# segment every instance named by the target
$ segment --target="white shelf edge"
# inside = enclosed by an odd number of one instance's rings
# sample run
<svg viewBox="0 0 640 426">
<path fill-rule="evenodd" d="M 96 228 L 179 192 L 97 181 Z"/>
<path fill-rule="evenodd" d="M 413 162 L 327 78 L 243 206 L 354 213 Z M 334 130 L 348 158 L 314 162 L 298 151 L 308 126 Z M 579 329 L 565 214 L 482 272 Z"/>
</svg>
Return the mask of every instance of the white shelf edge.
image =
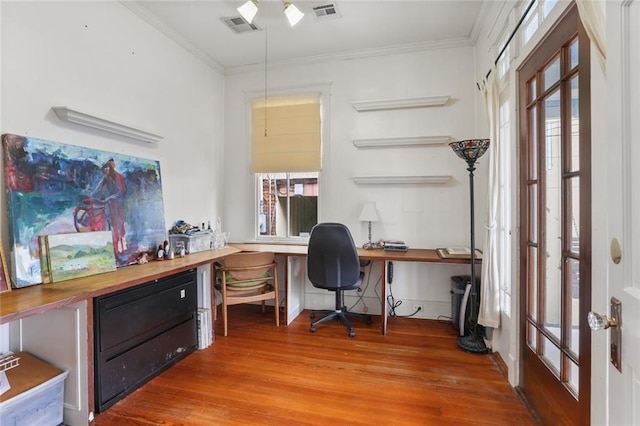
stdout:
<svg viewBox="0 0 640 426">
<path fill-rule="evenodd" d="M 445 175 L 434 175 L 430 176 L 353 176 L 352 178 L 355 183 L 363 185 L 380 184 L 394 185 L 401 184 L 446 184 L 451 178 L 451 176 Z"/>
<path fill-rule="evenodd" d="M 71 108 L 66 106 L 53 106 L 52 108 L 60 120 L 94 128 L 135 139 L 149 143 L 156 144 L 164 137 L 162 136 L 112 121 L 97 117 Z"/>
<path fill-rule="evenodd" d="M 447 103 L 451 96 L 437 96 L 435 97 L 403 98 L 397 99 L 362 101 L 356 101 L 352 102 L 353 108 L 360 112 L 365 111 L 390 110 L 395 109 L 443 106 Z"/>
<path fill-rule="evenodd" d="M 454 140 L 449 136 L 421 136 L 419 137 L 384 138 L 362 139 L 353 139 L 352 142 L 358 148 L 376 148 L 399 147 L 426 146 L 443 145 Z"/>
</svg>

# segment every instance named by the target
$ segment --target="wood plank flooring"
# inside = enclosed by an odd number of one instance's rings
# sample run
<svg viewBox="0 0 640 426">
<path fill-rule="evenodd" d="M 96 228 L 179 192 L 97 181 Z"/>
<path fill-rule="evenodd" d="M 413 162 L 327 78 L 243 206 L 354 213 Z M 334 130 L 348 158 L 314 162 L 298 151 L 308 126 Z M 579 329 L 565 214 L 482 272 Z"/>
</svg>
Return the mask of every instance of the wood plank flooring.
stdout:
<svg viewBox="0 0 640 426">
<path fill-rule="evenodd" d="M 275 327 L 272 311 L 263 314 L 258 306 L 239 305 L 230 307 L 229 336 L 223 337 L 221 318 L 216 324 L 215 344 L 205 350 L 197 351 L 96 417 L 94 426 L 159 425 L 463 425 L 538 425 L 536 421 L 502 374 L 493 356 L 469 354 L 457 349 L 455 331 L 450 323 L 431 320 L 390 318 L 388 336 L 381 336 L 379 318 L 375 316 L 371 327 L 355 319 L 356 338 L 350 338 L 341 323 L 333 321 L 319 325 L 315 333 L 310 333 L 308 313 L 304 312 L 289 326 Z"/>
</svg>

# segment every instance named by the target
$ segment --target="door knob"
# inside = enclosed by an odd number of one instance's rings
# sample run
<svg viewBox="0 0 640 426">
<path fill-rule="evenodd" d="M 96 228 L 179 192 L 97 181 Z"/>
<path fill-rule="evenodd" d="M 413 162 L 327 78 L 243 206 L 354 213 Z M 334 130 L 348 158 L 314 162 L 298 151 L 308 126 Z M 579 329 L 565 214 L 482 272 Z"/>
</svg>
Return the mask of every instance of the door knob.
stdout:
<svg viewBox="0 0 640 426">
<path fill-rule="evenodd" d="M 592 311 L 588 313 L 588 323 L 590 327 L 593 331 L 597 331 L 609 328 L 610 327 L 617 327 L 618 323 L 616 318 L 611 318 Z"/>
<path fill-rule="evenodd" d="M 588 324 L 593 331 L 597 331 L 609 328 L 612 328 L 610 338 L 610 361 L 621 373 L 622 369 L 621 357 L 622 353 L 621 347 L 622 339 L 622 324 L 621 301 L 614 297 L 610 299 L 611 318 L 592 311 L 588 313 Z"/>
</svg>

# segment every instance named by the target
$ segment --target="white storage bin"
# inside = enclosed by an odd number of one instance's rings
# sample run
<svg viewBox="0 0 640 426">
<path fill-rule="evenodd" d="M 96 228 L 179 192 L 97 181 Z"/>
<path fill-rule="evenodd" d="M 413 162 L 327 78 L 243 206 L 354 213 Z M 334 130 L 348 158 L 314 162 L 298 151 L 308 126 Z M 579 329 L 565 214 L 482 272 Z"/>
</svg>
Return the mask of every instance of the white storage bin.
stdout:
<svg viewBox="0 0 640 426">
<path fill-rule="evenodd" d="M 7 371 L 7 376 L 12 387 L 7 393 L 2 395 L 3 399 L 0 403 L 0 425 L 5 426 L 32 425 L 36 426 L 60 425 L 63 421 L 64 387 L 64 381 L 69 372 L 59 370 L 40 360 L 26 353 L 18 353 L 20 360 L 19 366 Z M 11 394 L 27 388 L 14 396 Z"/>
<path fill-rule="evenodd" d="M 187 254 L 194 253 L 210 249 L 212 244 L 212 232 L 207 230 L 208 231 L 201 231 L 190 235 L 180 234 L 169 234 L 169 241 L 175 252 L 178 242 L 180 242 L 184 245 Z"/>
</svg>

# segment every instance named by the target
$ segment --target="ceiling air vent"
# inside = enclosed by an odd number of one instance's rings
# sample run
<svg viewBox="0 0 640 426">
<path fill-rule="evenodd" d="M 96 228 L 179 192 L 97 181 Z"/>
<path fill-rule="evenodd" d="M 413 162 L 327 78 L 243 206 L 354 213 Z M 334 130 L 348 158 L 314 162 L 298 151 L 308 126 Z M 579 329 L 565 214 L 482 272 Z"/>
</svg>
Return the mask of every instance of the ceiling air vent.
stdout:
<svg viewBox="0 0 640 426">
<path fill-rule="evenodd" d="M 313 7 L 314 12 L 316 20 L 336 19 L 340 16 L 338 10 L 336 3 L 327 4 Z"/>
<path fill-rule="evenodd" d="M 220 18 L 233 32 L 237 34 L 255 31 L 259 31 L 261 29 L 252 23 L 250 23 L 240 16 L 235 17 L 226 17 Z"/>
</svg>

